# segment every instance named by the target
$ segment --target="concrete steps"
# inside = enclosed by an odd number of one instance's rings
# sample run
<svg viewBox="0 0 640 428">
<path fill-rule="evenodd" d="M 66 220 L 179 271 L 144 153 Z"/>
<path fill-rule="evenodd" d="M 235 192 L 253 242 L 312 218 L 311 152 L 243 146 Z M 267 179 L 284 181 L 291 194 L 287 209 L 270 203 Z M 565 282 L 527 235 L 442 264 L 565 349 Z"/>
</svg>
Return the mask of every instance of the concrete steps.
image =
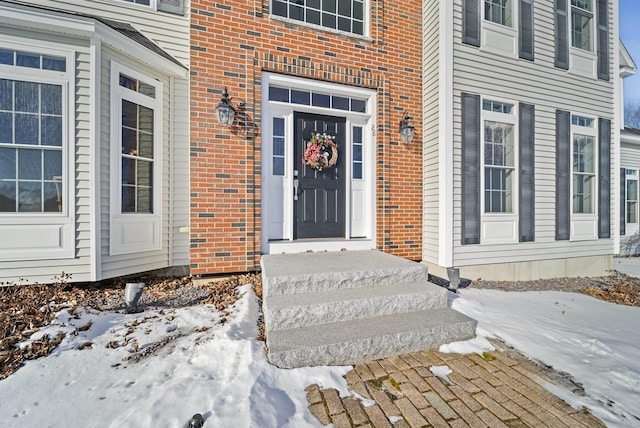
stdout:
<svg viewBox="0 0 640 428">
<path fill-rule="evenodd" d="M 261 259 L 263 282 L 263 308 L 267 338 L 268 358 L 275 365 L 285 368 L 319 365 L 343 365 L 436 347 L 444 343 L 472 338 L 475 334 L 475 321 L 447 307 L 447 290 L 428 282 L 426 266 L 376 251 L 352 251 L 274 255 L 266 255 Z"/>
</svg>

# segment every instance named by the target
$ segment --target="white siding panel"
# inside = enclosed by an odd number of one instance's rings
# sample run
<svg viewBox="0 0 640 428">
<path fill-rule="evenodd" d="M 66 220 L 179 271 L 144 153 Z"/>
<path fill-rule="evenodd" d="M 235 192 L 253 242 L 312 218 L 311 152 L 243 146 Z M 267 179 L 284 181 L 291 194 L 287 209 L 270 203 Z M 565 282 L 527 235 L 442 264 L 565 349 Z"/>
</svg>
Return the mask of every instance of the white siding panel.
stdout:
<svg viewBox="0 0 640 428">
<path fill-rule="evenodd" d="M 614 88 L 613 81 L 608 82 L 579 76 L 554 67 L 554 26 L 553 9 L 545 2 L 534 2 L 535 44 L 535 61 L 520 60 L 480 51 L 477 47 L 461 44 L 461 0 L 455 0 L 454 7 L 454 184 L 454 259 L 457 266 L 474 265 L 501 262 L 518 262 L 532 260 L 602 255 L 613 254 L 613 239 L 602 239 L 595 241 L 583 242 L 555 241 L 555 116 L 556 108 L 614 120 Z M 536 194 L 535 219 L 535 242 L 497 245 L 461 245 L 461 108 L 460 97 L 463 92 L 533 104 L 535 108 L 535 190 Z M 612 230 L 617 229 L 616 219 L 612 217 Z M 611 48 L 610 64 L 613 64 L 613 48 Z M 612 17 L 609 28 L 615 28 Z M 610 1 L 610 17 L 614 15 Z"/>
<path fill-rule="evenodd" d="M 189 1 L 185 1 L 185 15 L 182 16 L 164 12 L 153 11 L 151 8 L 122 1 L 114 0 L 28 0 L 23 3 L 73 12 L 79 12 L 114 20 L 129 23 L 146 36 L 186 65 L 189 65 L 189 34 L 190 30 L 189 21 Z"/>
<path fill-rule="evenodd" d="M 439 35 L 439 24 L 440 14 L 438 1 L 423 0 L 423 135 L 423 174 L 424 186 L 423 209 L 423 260 L 437 263 L 439 248 L 439 182 L 440 178 L 439 163 Z"/>
<path fill-rule="evenodd" d="M 188 235 L 179 233 L 179 227 L 188 225 L 188 128 L 186 118 L 188 114 L 188 82 L 183 79 L 176 83 L 172 94 L 172 85 L 168 76 L 159 73 L 149 68 L 133 62 L 111 49 L 103 48 L 102 77 L 104 87 L 102 92 L 101 169 L 100 187 L 101 191 L 101 209 L 100 218 L 102 234 L 101 261 L 101 278 L 107 278 L 174 266 L 188 265 Z M 162 199 L 160 203 L 162 212 L 161 227 L 161 249 L 120 255 L 110 255 L 110 238 L 109 234 L 110 214 L 110 183 L 117 182 L 117 177 L 110 178 L 110 147 L 111 143 L 110 128 L 110 91 L 108 87 L 110 80 L 110 68 L 111 60 L 159 80 L 163 83 L 162 103 Z M 177 154 L 176 159 L 184 168 L 177 170 L 171 160 Z M 170 149 L 171 140 L 174 144 L 173 153 Z M 171 97 L 175 94 L 184 94 L 181 96 Z M 172 182 L 174 186 L 173 194 L 171 190 Z M 174 122 L 170 121 L 173 112 Z M 171 194 L 175 195 L 172 202 Z M 175 208 L 172 213 L 172 204 Z M 173 226 L 170 222 L 173 217 Z"/>
</svg>

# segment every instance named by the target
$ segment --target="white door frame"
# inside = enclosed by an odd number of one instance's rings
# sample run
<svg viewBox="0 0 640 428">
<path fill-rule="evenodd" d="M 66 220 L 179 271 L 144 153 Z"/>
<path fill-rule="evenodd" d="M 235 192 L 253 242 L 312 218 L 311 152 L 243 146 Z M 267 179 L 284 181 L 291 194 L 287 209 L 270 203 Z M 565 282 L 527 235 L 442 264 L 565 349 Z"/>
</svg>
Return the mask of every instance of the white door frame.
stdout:
<svg viewBox="0 0 640 428">
<path fill-rule="evenodd" d="M 262 118 L 261 209 L 262 253 L 268 253 L 351 250 L 375 248 L 375 121 L 376 91 L 270 73 L 262 73 Z M 346 140 L 351 142 L 354 128 L 361 128 L 363 136 L 362 179 L 353 179 L 353 156 L 351 147 L 346 147 L 340 152 L 346 165 L 347 176 L 345 192 L 345 237 L 341 239 L 321 239 L 293 240 L 293 220 L 294 166 L 293 155 L 294 111 L 341 117 L 346 117 Z M 296 89 L 309 92 L 362 100 L 366 102 L 366 113 L 278 101 L 269 101 L 269 86 Z M 284 138 L 284 168 L 279 175 L 274 175 L 274 122 L 284 129 L 284 135 L 275 139 Z"/>
</svg>

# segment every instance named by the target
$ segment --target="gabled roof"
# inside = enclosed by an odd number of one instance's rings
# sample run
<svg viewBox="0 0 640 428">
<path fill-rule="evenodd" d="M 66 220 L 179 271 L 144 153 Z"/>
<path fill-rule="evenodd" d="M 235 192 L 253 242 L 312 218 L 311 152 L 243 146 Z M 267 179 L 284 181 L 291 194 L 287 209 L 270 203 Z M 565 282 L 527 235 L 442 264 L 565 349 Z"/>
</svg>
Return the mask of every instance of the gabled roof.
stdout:
<svg viewBox="0 0 640 428">
<path fill-rule="evenodd" d="M 627 77 L 632 75 L 636 73 L 637 67 L 631 56 L 621 40 L 619 41 L 620 63 L 620 74 L 622 78 Z"/>
<path fill-rule="evenodd" d="M 103 31 L 112 32 L 111 39 L 115 33 L 135 43 L 130 46 L 139 46 L 163 59 L 172 63 L 174 68 L 178 65 L 184 74 L 188 68 L 183 64 L 135 28 L 131 24 L 85 13 L 64 10 L 32 4 L 17 0 L 0 0 L 0 9 L 6 9 L 0 13 L 0 22 L 9 25 L 18 25 L 19 19 L 12 19 L 8 16 L 2 19 L 3 14 L 17 13 L 31 11 L 41 20 L 47 19 L 45 17 L 50 16 L 49 23 L 39 22 L 38 27 L 30 26 L 42 30 L 49 27 L 58 27 L 55 29 L 70 34 L 76 34 L 86 35 L 87 31 L 96 33 L 99 27 L 103 26 L 108 27 Z M 113 42 L 113 46 L 128 52 L 125 47 Z M 80 24 L 76 29 L 71 24 L 73 20 Z M 122 42 L 124 38 L 114 37 Z M 52 26 L 51 22 L 56 22 Z"/>
<path fill-rule="evenodd" d="M 164 50 L 137 30 L 131 24 L 95 16 L 78 14 L 82 16 L 93 18 L 101 22 L 111 28 L 159 55 L 185 68 L 187 68 L 184 65 Z"/>
</svg>

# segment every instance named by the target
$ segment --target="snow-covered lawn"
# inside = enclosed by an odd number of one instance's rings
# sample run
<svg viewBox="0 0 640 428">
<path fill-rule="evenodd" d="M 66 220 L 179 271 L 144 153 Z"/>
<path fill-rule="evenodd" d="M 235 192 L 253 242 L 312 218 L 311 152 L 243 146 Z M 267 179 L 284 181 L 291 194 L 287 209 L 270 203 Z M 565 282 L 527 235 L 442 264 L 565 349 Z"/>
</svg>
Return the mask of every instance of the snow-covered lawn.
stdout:
<svg viewBox="0 0 640 428">
<path fill-rule="evenodd" d="M 551 385 L 547 388 L 575 407 L 587 407 L 610 427 L 640 427 L 640 308 L 617 305 L 597 300 L 587 295 L 554 291 L 528 292 L 506 292 L 482 289 L 466 289 L 452 303 L 453 308 L 479 321 L 477 335 L 498 338 L 532 358 L 570 375 L 584 387 L 585 396 L 579 396 Z"/>
<path fill-rule="evenodd" d="M 248 285 L 242 288 L 243 297 L 235 304 L 225 322 L 220 322 L 223 316 L 212 306 L 196 306 L 173 310 L 148 309 L 138 314 L 103 313 L 82 311 L 79 320 L 62 311 L 48 331 L 53 335 L 60 330 L 73 331 L 91 321 L 90 328 L 67 336 L 53 354 L 43 359 L 32 361 L 0 384 L 0 426 L 17 427 L 184 427 L 194 413 L 202 413 L 206 427 L 321 427 L 320 423 L 308 412 L 304 387 L 317 382 L 323 388 L 337 388 L 343 396 L 348 394 L 346 383 L 342 377 L 351 367 L 323 367 L 289 370 L 277 369 L 266 361 L 262 342 L 256 341 L 258 309 L 257 299 Z M 452 307 L 479 320 L 478 335 L 488 337 L 498 337 L 531 357 L 568 373 L 584 386 L 586 396 L 578 396 L 556 387 L 553 391 L 575 406 L 585 405 L 612 427 L 640 426 L 640 308 L 629 308 L 599 301 L 584 295 L 556 292 L 507 293 L 489 290 L 467 289 L 453 299 Z M 481 338 L 474 341 L 443 346 L 442 350 L 479 350 L 487 342 Z"/>
</svg>

